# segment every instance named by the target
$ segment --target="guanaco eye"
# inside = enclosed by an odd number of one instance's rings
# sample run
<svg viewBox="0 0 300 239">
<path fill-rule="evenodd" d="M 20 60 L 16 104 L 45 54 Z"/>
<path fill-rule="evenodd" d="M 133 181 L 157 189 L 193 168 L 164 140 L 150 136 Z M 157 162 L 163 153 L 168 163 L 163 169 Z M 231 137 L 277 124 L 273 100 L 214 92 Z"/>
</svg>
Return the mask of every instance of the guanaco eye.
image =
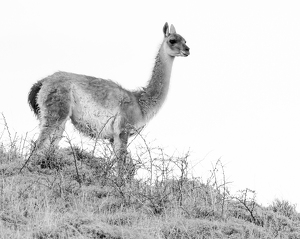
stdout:
<svg viewBox="0 0 300 239">
<path fill-rule="evenodd" d="M 172 39 L 168 41 L 171 43 L 169 44 L 175 44 L 176 42 L 176 40 Z"/>
</svg>

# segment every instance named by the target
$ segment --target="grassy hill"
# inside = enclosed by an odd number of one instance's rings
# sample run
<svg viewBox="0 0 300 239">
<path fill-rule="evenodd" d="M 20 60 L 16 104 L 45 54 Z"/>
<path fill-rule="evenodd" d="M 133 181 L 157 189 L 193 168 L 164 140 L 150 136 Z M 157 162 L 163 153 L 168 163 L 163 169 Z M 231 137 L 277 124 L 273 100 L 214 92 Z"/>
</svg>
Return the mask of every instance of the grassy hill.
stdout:
<svg viewBox="0 0 300 239">
<path fill-rule="evenodd" d="M 190 172 L 188 154 L 181 156 L 168 155 L 160 148 L 152 148 L 147 145 L 146 140 L 142 137 L 143 144 L 131 158 L 132 162 L 127 169 L 123 180 L 118 179 L 113 161 L 114 156 L 109 146 L 104 142 L 97 146 L 99 153 L 95 152 L 96 144 L 89 150 L 74 146 L 68 138 L 69 147 L 64 149 L 48 150 L 38 157 L 30 158 L 30 152 L 28 144 L 27 135 L 20 137 L 16 134 L 10 133 L 9 128 L 3 115 L 4 128 L 0 136 L 0 239 L 19 238 L 32 238 L 37 239 L 56 238 L 89 238 L 120 239 L 124 238 L 141 239 L 176 239 L 261 238 L 266 239 L 281 238 L 295 239 L 300 238 L 300 214 L 296 212 L 295 206 L 287 201 L 275 199 L 272 205 L 264 208 L 255 201 L 256 192 L 249 189 L 244 189 L 233 195 L 229 191 L 222 162 L 218 160 L 211 171 L 211 176 L 206 179 L 194 178 Z M 133 180 L 128 180 L 131 176 L 135 176 Z"/>
<path fill-rule="evenodd" d="M 109 158 L 97 157 L 76 147 L 47 152 L 37 160 L 26 161 L 16 148 L 1 146 L 0 154 L 0 238 L 35 238 L 39 239 L 54 238 L 105 238 L 110 239 L 133 238 L 163 238 L 167 239 L 192 238 L 284 238 L 294 239 L 300 238 L 300 215 L 295 211 L 295 206 L 286 201 L 274 200 L 273 205 L 267 208 L 258 205 L 255 200 L 255 192 L 248 189 L 243 190 L 237 195 L 230 195 L 224 178 L 219 179 L 217 175 L 218 170 L 224 175 L 220 161 L 212 171 L 212 177 L 205 182 L 196 178 L 189 178 L 187 174 L 188 162 L 188 157 L 172 157 L 166 158 L 163 153 L 152 158 L 151 164 L 142 163 L 142 155 L 134 161 L 137 171 L 142 170 L 146 172 L 144 177 L 139 177 L 135 174 L 135 179 L 130 182 L 126 181 L 119 181 L 115 174 L 114 166 L 110 163 Z"/>
</svg>

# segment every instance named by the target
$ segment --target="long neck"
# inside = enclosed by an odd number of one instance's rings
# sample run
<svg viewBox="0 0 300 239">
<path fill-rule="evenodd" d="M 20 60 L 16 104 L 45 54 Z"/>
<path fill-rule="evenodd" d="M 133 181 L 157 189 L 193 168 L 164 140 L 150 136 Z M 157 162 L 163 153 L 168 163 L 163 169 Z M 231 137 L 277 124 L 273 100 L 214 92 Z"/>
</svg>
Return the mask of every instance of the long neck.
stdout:
<svg viewBox="0 0 300 239">
<path fill-rule="evenodd" d="M 166 98 L 168 92 L 171 74 L 174 57 L 170 56 L 171 55 L 166 54 L 164 47 L 164 42 L 159 50 L 159 51 L 156 57 L 155 64 L 153 70 L 152 75 L 146 87 L 142 89 L 142 90 L 138 92 L 138 101 L 142 111 L 144 118 L 146 121 L 152 118 L 156 114 L 163 104 Z"/>
</svg>

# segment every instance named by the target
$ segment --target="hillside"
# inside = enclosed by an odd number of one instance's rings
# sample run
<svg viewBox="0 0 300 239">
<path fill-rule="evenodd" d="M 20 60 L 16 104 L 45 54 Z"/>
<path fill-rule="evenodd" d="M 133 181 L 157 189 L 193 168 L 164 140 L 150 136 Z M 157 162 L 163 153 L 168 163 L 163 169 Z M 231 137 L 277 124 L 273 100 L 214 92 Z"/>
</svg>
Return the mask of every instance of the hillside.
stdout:
<svg viewBox="0 0 300 239">
<path fill-rule="evenodd" d="M 136 172 L 144 172 L 142 177 L 135 173 L 135 179 L 131 181 L 119 181 L 115 175 L 114 168 L 108 151 L 101 156 L 93 156 L 93 153 L 72 145 L 68 148 L 54 151 L 49 150 L 37 160 L 28 159 L 28 154 L 24 154 L 22 144 L 17 144 L 12 141 L 10 145 L 0 144 L 0 188 L 1 192 L 0 203 L 0 238 L 34 238 L 38 239 L 55 238 L 105 238 L 109 239 L 134 238 L 163 238 L 167 239 L 194 238 L 284 238 L 294 239 L 300 238 L 300 215 L 295 211 L 295 206 L 286 201 L 274 200 L 273 205 L 267 208 L 259 205 L 255 200 L 255 192 L 249 189 L 241 190 L 238 195 L 231 195 L 228 189 L 222 164 L 219 160 L 212 171 L 211 177 L 206 180 L 190 177 L 188 173 L 188 154 L 183 157 L 168 156 L 159 148 L 160 153 L 154 154 L 149 148 L 133 157 Z"/>
</svg>

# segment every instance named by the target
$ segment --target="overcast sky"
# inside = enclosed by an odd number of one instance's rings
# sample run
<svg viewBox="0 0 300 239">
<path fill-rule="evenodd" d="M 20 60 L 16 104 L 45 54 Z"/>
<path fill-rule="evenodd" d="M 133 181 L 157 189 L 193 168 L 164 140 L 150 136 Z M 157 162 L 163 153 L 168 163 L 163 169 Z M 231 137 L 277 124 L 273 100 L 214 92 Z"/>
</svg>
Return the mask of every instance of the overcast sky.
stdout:
<svg viewBox="0 0 300 239">
<path fill-rule="evenodd" d="M 59 70 L 112 79 L 128 89 L 134 89 L 145 85 L 150 76 L 156 53 L 163 38 L 162 28 L 166 21 L 174 25 L 178 33 L 186 39 L 192 53 L 189 57 L 175 59 L 172 75 L 170 91 L 165 105 L 145 130 L 150 140 L 155 139 L 157 143 L 167 148 L 183 152 L 189 149 L 194 164 L 200 162 L 195 169 L 194 176 L 202 176 L 211 169 L 211 163 L 222 157 L 227 176 L 232 183 L 233 190 L 247 188 L 256 189 L 258 202 L 267 206 L 277 197 L 300 205 L 300 192 L 298 186 L 300 178 L 300 20 L 298 1 L 155 1 L 60 1 L 11 1 L 0 2 L 0 71 L 1 75 L 0 112 L 4 113 L 12 130 L 22 134 L 35 128 L 38 124 L 27 104 L 27 95 L 31 85 L 40 79 Z"/>
</svg>

